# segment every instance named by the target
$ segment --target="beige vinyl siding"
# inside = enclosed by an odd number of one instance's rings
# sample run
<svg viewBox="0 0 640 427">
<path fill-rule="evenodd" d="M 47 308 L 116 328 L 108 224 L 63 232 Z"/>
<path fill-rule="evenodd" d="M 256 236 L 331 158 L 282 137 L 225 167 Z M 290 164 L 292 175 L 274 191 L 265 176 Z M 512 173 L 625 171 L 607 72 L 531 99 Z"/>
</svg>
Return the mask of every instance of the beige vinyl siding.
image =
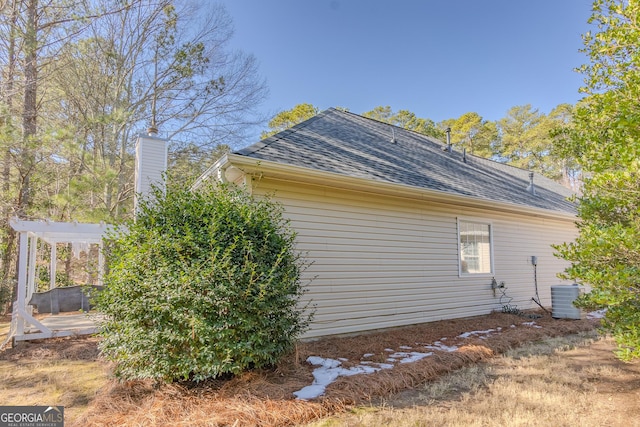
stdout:
<svg viewBox="0 0 640 427">
<path fill-rule="evenodd" d="M 264 177 L 253 182 L 253 194 L 270 194 L 285 207 L 285 212 L 298 234 L 297 247 L 312 263 L 303 274 L 309 290 L 305 297 L 316 306 L 314 321 L 307 337 L 353 332 L 484 314 L 501 309 L 500 292 L 491 290 L 491 277 L 459 276 L 457 221 L 459 217 L 484 219 L 492 225 L 494 276 L 498 282 L 505 282 L 507 295 L 513 298 L 510 303 L 521 309 L 537 307 L 531 299 L 535 293 L 530 255 L 538 256 L 538 285 L 542 303 L 550 307 L 550 286 L 561 283 L 556 274 L 564 269 L 565 263 L 555 258 L 550 244 L 574 239 L 573 222 L 460 207 L 420 200 L 385 196 L 305 184 L 297 184 Z"/>
</svg>

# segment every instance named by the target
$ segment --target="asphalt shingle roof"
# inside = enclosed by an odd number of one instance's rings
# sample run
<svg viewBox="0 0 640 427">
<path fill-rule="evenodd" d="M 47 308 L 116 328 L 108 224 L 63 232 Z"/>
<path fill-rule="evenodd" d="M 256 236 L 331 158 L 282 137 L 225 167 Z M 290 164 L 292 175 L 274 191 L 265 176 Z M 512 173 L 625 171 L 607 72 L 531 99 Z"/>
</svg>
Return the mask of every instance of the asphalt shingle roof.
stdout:
<svg viewBox="0 0 640 427">
<path fill-rule="evenodd" d="M 234 153 L 257 159 L 390 183 L 396 183 L 468 197 L 511 203 L 565 213 L 576 214 L 575 204 L 566 199 L 574 193 L 561 185 L 536 173 L 534 180 L 536 194 L 532 195 L 527 189 L 529 178 L 528 171 L 467 154 L 465 163 L 461 153 L 443 150 L 444 143 L 433 138 L 351 113 L 329 108 L 308 120 Z"/>
</svg>

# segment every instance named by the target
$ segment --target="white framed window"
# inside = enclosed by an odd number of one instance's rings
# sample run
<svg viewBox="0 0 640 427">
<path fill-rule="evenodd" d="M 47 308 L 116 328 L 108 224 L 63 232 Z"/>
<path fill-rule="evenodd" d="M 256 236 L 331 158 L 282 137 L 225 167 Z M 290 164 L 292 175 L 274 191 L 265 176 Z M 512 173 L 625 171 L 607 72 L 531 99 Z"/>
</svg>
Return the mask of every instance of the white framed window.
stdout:
<svg viewBox="0 0 640 427">
<path fill-rule="evenodd" d="M 474 219 L 458 218 L 458 235 L 459 273 L 461 276 L 474 275 L 493 275 L 493 250 L 492 225 L 489 221 Z"/>
</svg>

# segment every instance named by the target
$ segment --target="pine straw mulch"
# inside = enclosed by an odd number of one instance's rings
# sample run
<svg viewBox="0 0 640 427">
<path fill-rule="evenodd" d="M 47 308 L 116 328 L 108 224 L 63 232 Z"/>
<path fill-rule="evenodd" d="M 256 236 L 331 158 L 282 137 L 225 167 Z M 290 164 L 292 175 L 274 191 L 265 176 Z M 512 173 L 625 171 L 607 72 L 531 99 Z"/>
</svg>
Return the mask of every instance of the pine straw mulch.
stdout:
<svg viewBox="0 0 640 427">
<path fill-rule="evenodd" d="M 157 386 L 150 381 L 111 382 L 100 391 L 89 408 L 73 425 L 112 426 L 164 425 L 181 426 L 289 426 L 308 422 L 346 409 L 351 406 L 375 401 L 382 397 L 418 386 L 444 374 L 487 359 L 515 347 L 547 337 L 567 335 L 592 330 L 598 325 L 598 320 L 555 320 L 548 314 L 540 312 L 543 316 L 535 321 L 535 325 L 526 324 L 532 320 L 511 314 L 498 313 L 472 318 L 448 320 L 346 337 L 334 337 L 298 344 L 295 353 L 290 355 L 272 370 L 258 370 L 223 380 L 213 380 L 195 384 L 173 384 Z M 312 383 L 314 367 L 306 362 L 307 357 L 344 358 L 342 365 L 347 368 L 359 364 L 365 354 L 374 354 L 365 360 L 384 362 L 389 354 L 389 349 L 396 351 L 434 352 L 433 356 L 411 363 L 396 364 L 393 369 L 385 369 L 372 374 L 341 377 L 327 388 L 323 397 L 310 401 L 296 400 L 292 393 Z M 427 350 L 422 347 L 443 339 L 447 346 L 459 346 L 456 352 Z M 464 332 L 498 330 L 488 334 L 481 334 L 467 338 L 458 337 Z"/>
</svg>

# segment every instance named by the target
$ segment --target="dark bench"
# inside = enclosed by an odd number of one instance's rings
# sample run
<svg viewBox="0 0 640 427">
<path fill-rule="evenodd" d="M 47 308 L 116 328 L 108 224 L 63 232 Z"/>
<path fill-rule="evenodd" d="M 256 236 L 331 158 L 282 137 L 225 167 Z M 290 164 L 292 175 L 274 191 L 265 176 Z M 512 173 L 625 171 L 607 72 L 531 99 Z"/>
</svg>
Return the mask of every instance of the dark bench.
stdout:
<svg viewBox="0 0 640 427">
<path fill-rule="evenodd" d="M 39 313 L 46 313 L 57 314 L 61 312 L 83 311 L 87 311 L 91 308 L 90 299 L 103 289 L 103 286 L 91 285 L 92 286 L 81 285 L 76 286 L 64 287 L 59 287 L 43 292 L 37 292 L 32 295 L 29 304 L 35 306 Z"/>
</svg>

